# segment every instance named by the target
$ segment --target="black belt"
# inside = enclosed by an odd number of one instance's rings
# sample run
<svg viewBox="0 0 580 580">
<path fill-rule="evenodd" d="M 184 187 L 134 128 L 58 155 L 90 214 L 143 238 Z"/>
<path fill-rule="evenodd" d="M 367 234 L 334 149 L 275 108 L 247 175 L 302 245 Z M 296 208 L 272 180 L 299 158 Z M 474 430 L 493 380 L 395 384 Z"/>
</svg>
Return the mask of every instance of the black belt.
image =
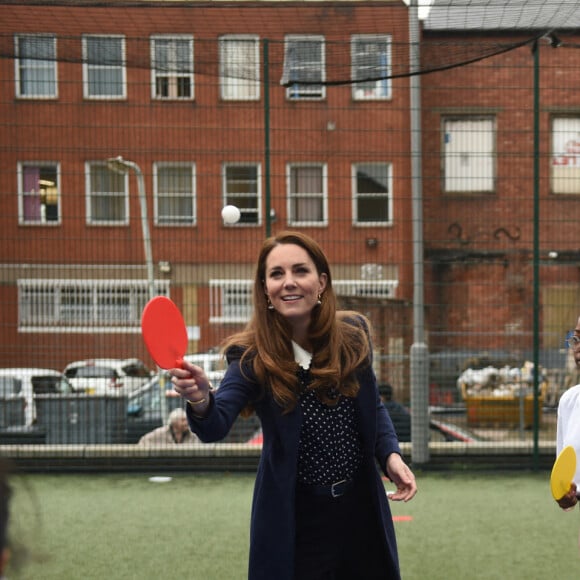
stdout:
<svg viewBox="0 0 580 580">
<path fill-rule="evenodd" d="M 330 498 L 337 498 L 343 496 L 353 488 L 355 483 L 353 479 L 349 480 L 343 480 L 330 484 L 325 485 L 313 484 L 308 484 L 298 483 L 298 491 L 313 495 Z"/>
</svg>

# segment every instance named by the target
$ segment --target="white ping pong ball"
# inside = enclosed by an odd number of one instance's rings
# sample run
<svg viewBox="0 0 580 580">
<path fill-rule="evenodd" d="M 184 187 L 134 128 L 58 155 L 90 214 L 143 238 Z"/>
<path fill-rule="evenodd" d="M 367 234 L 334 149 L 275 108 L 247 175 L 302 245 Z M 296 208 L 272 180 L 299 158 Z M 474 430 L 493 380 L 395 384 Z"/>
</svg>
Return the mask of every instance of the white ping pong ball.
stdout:
<svg viewBox="0 0 580 580">
<path fill-rule="evenodd" d="M 222 209 L 221 213 L 224 223 L 229 224 L 234 224 L 238 222 L 241 216 L 239 208 L 233 205 L 227 205 Z"/>
</svg>

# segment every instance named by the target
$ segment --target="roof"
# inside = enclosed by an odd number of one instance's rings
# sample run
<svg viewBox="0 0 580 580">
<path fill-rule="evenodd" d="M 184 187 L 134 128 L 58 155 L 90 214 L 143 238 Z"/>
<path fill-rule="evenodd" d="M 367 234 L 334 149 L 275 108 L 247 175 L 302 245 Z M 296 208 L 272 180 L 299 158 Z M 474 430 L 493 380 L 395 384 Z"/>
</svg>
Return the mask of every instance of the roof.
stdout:
<svg viewBox="0 0 580 580">
<path fill-rule="evenodd" d="M 423 22 L 424 31 L 505 30 L 532 30 L 573 29 L 580 28 L 580 0 L 434 0 L 427 17 Z"/>
</svg>

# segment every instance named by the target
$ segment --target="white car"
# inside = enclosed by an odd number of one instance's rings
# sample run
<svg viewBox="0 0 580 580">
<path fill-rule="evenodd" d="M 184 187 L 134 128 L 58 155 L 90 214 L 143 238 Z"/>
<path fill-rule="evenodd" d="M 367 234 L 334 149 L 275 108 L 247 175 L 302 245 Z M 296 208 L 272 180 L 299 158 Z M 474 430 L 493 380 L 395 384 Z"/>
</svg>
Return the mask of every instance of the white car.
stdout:
<svg viewBox="0 0 580 580">
<path fill-rule="evenodd" d="M 0 393 L 2 397 L 7 398 L 15 397 L 23 400 L 24 408 L 24 425 L 31 426 L 36 423 L 36 406 L 33 397 L 38 394 L 67 394 L 73 391 L 72 386 L 62 372 L 53 369 L 37 368 L 0 368 Z"/>
<path fill-rule="evenodd" d="M 186 355 L 182 358 L 190 363 L 202 367 L 216 390 L 224 376 L 227 366 L 227 362 L 224 356 L 219 353 L 198 353 L 194 354 Z"/>
<path fill-rule="evenodd" d="M 90 359 L 72 362 L 65 367 L 64 374 L 69 380 L 75 391 L 95 395 L 128 395 L 150 380 L 153 373 L 145 365 L 141 360 L 135 358 L 123 359 Z"/>
</svg>

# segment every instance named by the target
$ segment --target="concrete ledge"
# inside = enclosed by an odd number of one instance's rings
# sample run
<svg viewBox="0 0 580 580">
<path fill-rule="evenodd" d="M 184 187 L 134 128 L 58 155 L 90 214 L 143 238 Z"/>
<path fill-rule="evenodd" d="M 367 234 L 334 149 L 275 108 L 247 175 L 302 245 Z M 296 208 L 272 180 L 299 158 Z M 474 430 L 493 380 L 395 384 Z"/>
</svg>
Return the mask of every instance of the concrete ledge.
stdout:
<svg viewBox="0 0 580 580">
<path fill-rule="evenodd" d="M 83 445 L 0 445 L 0 456 L 13 461 L 18 470 L 34 472 L 83 471 L 179 471 L 183 470 L 198 471 L 256 471 L 261 452 L 261 446 L 238 443 L 198 443 L 190 445 L 176 445 L 148 447 L 127 444 Z M 459 466 L 466 467 L 498 469 L 515 468 L 533 468 L 550 469 L 555 458 L 555 444 L 539 443 L 537 457 L 532 442 L 515 442 L 505 443 L 481 442 L 469 443 L 429 443 L 430 461 L 417 467 L 428 469 L 454 469 Z M 401 443 L 403 455 L 412 463 L 412 443 Z"/>
</svg>

